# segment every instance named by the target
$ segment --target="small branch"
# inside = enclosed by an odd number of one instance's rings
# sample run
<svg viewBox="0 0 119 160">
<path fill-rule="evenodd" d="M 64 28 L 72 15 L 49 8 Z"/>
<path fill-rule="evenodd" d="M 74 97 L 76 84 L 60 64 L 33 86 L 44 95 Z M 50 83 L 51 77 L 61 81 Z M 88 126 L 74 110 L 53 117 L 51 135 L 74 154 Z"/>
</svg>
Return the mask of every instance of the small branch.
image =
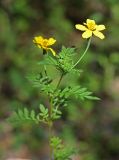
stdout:
<svg viewBox="0 0 119 160">
<path fill-rule="evenodd" d="M 47 76 L 47 69 L 45 65 L 44 66 L 45 75 Z"/>
<path fill-rule="evenodd" d="M 49 155 L 50 159 L 51 160 L 52 160 L 53 154 L 53 149 L 50 144 L 50 141 L 53 135 L 53 124 L 52 117 L 53 107 L 52 102 L 52 98 L 48 101 L 50 102 L 49 115 L 49 119 L 50 117 L 48 125 L 49 127 L 49 143 L 50 157 Z"/>
<path fill-rule="evenodd" d="M 50 145 L 50 141 L 52 137 L 52 125 L 54 124 L 50 123 L 49 126 L 49 145 L 50 153 L 49 157 L 50 155 L 50 160 L 52 160 L 53 152 L 53 150 L 51 146 Z"/>
<path fill-rule="evenodd" d="M 63 73 L 62 73 L 58 82 L 57 87 L 56 85 L 56 90 L 57 90 L 59 86 L 64 75 Z"/>
<path fill-rule="evenodd" d="M 83 58 L 87 52 L 89 48 L 91 41 L 91 37 L 88 41 L 87 47 L 86 48 L 84 52 L 77 62 L 75 63 L 71 69 L 73 69 Z"/>
</svg>

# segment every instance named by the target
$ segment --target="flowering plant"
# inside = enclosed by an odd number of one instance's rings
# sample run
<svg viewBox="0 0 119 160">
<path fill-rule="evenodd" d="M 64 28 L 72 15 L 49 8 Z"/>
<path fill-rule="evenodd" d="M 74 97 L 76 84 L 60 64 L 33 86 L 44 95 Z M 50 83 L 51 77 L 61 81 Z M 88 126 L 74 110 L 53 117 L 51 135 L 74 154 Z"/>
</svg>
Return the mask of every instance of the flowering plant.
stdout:
<svg viewBox="0 0 119 160">
<path fill-rule="evenodd" d="M 94 20 L 87 19 L 86 24 L 85 22 L 84 25 L 77 24 L 75 28 L 85 32 L 82 35 L 83 38 L 89 38 L 87 46 L 84 52 L 80 58 L 75 63 L 74 61 L 75 51 L 76 53 L 75 48 L 70 48 L 62 47 L 60 53 L 57 53 L 50 47 L 57 41 L 53 38 L 51 38 L 47 39 L 40 36 L 34 38 L 33 42 L 41 49 L 43 50 L 43 54 L 46 54 L 43 60 L 42 60 L 38 63 L 44 67 L 43 71 L 37 75 L 30 75 L 29 78 L 30 82 L 36 87 L 40 89 L 40 91 L 45 93 L 48 97 L 49 105 L 47 106 L 43 105 L 45 104 L 40 104 L 39 107 L 39 111 L 36 112 L 35 110 L 30 111 L 26 108 L 22 109 L 19 109 L 12 117 L 12 119 L 23 121 L 31 121 L 37 124 L 43 123 L 47 125 L 49 129 L 49 139 L 50 155 L 49 153 L 50 160 L 69 160 L 74 153 L 75 155 L 75 149 L 67 147 L 66 147 L 62 144 L 62 140 L 53 133 L 53 126 L 55 121 L 61 118 L 62 114 L 62 112 L 61 108 L 63 107 L 67 107 L 68 105 L 68 100 L 69 100 L 71 96 L 72 96 L 79 99 L 77 100 L 98 100 L 100 99 L 92 95 L 92 92 L 88 91 L 87 88 L 80 86 L 75 85 L 71 85 L 69 84 L 64 87 L 61 88 L 61 83 L 64 77 L 68 74 L 75 74 L 76 76 L 80 76 L 81 70 L 77 68 L 76 67 L 82 59 L 87 52 L 88 49 L 90 45 L 91 39 L 93 35 L 93 34 L 101 39 L 104 39 L 104 36 L 100 31 L 106 28 L 105 27 L 104 25 L 97 25 Z M 47 72 L 47 67 L 51 66 L 55 67 L 57 71 L 59 71 L 60 76 L 56 86 L 53 80 Z M 53 54 L 47 54 L 49 50 Z"/>
</svg>

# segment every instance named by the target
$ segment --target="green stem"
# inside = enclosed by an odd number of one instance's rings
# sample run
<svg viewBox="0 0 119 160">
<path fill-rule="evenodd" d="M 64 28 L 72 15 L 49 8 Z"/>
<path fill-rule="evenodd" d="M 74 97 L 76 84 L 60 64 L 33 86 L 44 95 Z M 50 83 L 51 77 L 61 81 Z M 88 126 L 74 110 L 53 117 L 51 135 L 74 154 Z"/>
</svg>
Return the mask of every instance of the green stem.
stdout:
<svg viewBox="0 0 119 160">
<path fill-rule="evenodd" d="M 91 37 L 88 41 L 87 47 L 86 48 L 84 52 L 77 62 L 75 63 L 71 69 L 73 69 L 83 58 L 87 52 L 89 48 L 91 41 Z"/>
<path fill-rule="evenodd" d="M 48 101 L 50 101 L 49 116 L 50 116 L 49 125 L 49 141 L 50 155 L 50 160 L 52 160 L 53 156 L 53 149 L 50 145 L 50 141 L 53 135 L 52 131 L 53 133 L 53 122 L 51 118 L 53 117 L 51 117 L 52 115 L 53 109 L 52 98 Z M 59 80 L 55 90 L 57 90 L 59 86 L 64 75 L 63 73 L 62 73 Z"/>
<path fill-rule="evenodd" d="M 57 85 L 56 88 L 57 90 L 59 86 L 64 75 L 63 73 L 62 73 L 59 80 Z"/>
<path fill-rule="evenodd" d="M 50 117 L 49 122 L 49 142 L 50 156 L 50 160 L 52 160 L 53 156 L 53 149 L 50 144 L 50 141 L 53 135 L 53 123 L 51 115 L 52 116 L 53 109 L 52 98 L 48 101 L 50 101 L 49 116 Z"/>
<path fill-rule="evenodd" d="M 50 141 L 52 137 L 53 133 L 52 135 L 53 129 L 53 121 L 51 120 L 49 122 L 49 140 L 50 154 L 50 160 L 52 160 L 53 156 L 53 149 L 50 145 Z M 52 98 L 50 100 L 50 107 L 49 111 L 50 119 L 51 119 L 51 116 L 53 111 Z M 56 85 L 56 90 L 57 90 L 59 86 L 64 75 L 63 73 L 62 73 L 58 82 L 57 87 Z"/>
<path fill-rule="evenodd" d="M 47 76 L 47 69 L 45 65 L 44 66 L 45 75 Z"/>
<path fill-rule="evenodd" d="M 53 152 L 53 150 L 50 144 L 50 143 L 52 136 L 52 122 L 50 122 L 49 125 L 49 143 L 50 155 L 50 160 L 52 160 Z"/>
</svg>

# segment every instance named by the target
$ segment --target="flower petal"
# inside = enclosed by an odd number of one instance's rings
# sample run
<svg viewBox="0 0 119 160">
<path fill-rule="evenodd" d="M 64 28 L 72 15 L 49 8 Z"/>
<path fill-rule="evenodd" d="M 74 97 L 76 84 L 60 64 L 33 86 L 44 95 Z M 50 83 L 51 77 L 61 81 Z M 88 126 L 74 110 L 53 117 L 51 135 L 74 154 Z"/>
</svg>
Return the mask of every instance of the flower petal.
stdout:
<svg viewBox="0 0 119 160">
<path fill-rule="evenodd" d="M 82 35 L 82 37 L 87 39 L 88 38 L 92 36 L 92 31 L 88 30 L 86 30 Z"/>
<path fill-rule="evenodd" d="M 49 38 L 48 41 L 48 45 L 52 45 L 57 41 L 53 38 Z"/>
<path fill-rule="evenodd" d="M 104 25 L 97 25 L 96 28 L 96 30 L 101 31 L 107 28 L 104 27 L 106 26 Z"/>
<path fill-rule="evenodd" d="M 87 25 L 90 24 L 90 23 L 95 25 L 95 21 L 90 19 L 87 19 L 86 21 Z"/>
<path fill-rule="evenodd" d="M 85 31 L 87 28 L 83 25 L 77 24 L 75 25 L 76 29 L 83 31 Z"/>
<path fill-rule="evenodd" d="M 52 48 L 51 48 L 46 48 L 49 49 L 55 57 L 56 53 Z"/>
<path fill-rule="evenodd" d="M 93 31 L 93 34 L 101 39 L 104 39 L 106 37 L 103 35 L 104 34 L 100 32 L 96 30 L 97 31 Z"/>
<path fill-rule="evenodd" d="M 39 37 L 35 37 L 36 42 L 40 43 L 41 42 L 43 41 L 43 37 L 41 36 L 37 36 Z"/>
<path fill-rule="evenodd" d="M 33 41 L 34 45 L 35 44 L 40 48 L 41 48 L 41 44 L 39 42 L 38 44 L 38 40 L 37 42 L 35 38 Z"/>
<path fill-rule="evenodd" d="M 33 41 L 33 43 L 37 44 L 38 46 L 38 44 L 41 45 L 43 41 L 43 37 L 41 36 L 37 36 L 39 37 L 35 37 Z"/>
<path fill-rule="evenodd" d="M 43 48 L 38 44 L 37 46 L 40 48 Z"/>
</svg>

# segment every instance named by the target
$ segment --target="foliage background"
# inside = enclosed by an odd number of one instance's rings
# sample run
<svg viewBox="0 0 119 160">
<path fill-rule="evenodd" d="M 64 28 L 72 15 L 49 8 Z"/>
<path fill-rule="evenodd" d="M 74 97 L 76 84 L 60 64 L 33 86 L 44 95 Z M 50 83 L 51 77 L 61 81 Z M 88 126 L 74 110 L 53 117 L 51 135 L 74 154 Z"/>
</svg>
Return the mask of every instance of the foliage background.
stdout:
<svg viewBox="0 0 119 160">
<path fill-rule="evenodd" d="M 118 0 L 107 0 L 103 1 L 99 0 L 77 0 L 73 1 L 65 0 L 33 0 L 1 0 L 0 3 L 0 159 L 4 159 L 16 157 L 27 158 L 34 160 L 47 159 L 48 153 L 47 136 L 46 128 L 43 130 L 43 126 L 31 125 L 27 124 L 19 125 L 12 124 L 6 121 L 13 111 L 21 107 L 25 106 L 29 108 L 37 108 L 40 102 L 48 103 L 45 95 L 42 96 L 37 89 L 33 88 L 27 80 L 26 76 L 29 72 L 41 69 L 36 66 L 36 62 L 42 58 L 42 54 L 40 50 L 32 44 L 32 38 L 37 35 L 42 35 L 46 37 L 53 37 L 57 39 L 57 44 L 55 48 L 59 52 L 61 48 L 61 45 L 78 47 L 79 57 L 81 52 L 86 47 L 86 41 L 81 38 L 81 33 L 74 28 L 74 24 L 83 22 L 88 18 L 94 18 L 97 22 L 105 24 L 106 28 L 106 38 L 104 41 L 94 38 L 89 51 L 82 62 L 79 67 L 84 70 L 79 79 L 75 79 L 74 83 L 81 84 L 93 91 L 98 97 L 101 97 L 101 101 L 92 102 L 92 101 L 80 102 L 72 99 L 68 108 L 69 109 L 64 109 L 62 119 L 56 123 L 55 129 L 57 134 L 64 138 L 70 145 L 76 144 L 80 151 L 80 153 L 77 159 L 86 160 L 118 160 L 119 158 L 119 107 L 119 56 L 119 30 L 119 21 L 118 17 L 119 13 L 119 4 Z M 69 84 L 73 76 L 67 78 Z M 63 84 L 67 83 L 67 79 L 64 79 Z M 52 69 L 48 71 L 52 74 Z"/>
</svg>

